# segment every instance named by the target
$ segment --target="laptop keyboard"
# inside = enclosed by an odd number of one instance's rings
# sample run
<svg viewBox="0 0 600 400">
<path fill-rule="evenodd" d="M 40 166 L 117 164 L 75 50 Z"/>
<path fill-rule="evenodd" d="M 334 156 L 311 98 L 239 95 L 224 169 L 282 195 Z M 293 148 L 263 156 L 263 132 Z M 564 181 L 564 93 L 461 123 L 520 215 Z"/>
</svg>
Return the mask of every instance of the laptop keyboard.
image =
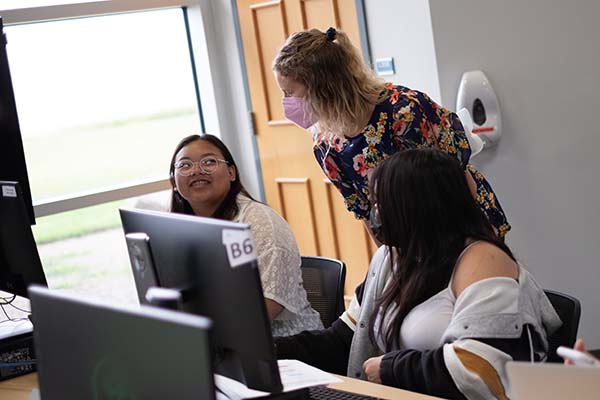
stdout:
<svg viewBox="0 0 600 400">
<path fill-rule="evenodd" d="M 314 387 L 309 388 L 310 399 L 313 400 L 381 400 L 381 399 L 374 397 L 356 394 L 334 389 L 328 388 L 324 386 L 318 386 Z"/>
</svg>

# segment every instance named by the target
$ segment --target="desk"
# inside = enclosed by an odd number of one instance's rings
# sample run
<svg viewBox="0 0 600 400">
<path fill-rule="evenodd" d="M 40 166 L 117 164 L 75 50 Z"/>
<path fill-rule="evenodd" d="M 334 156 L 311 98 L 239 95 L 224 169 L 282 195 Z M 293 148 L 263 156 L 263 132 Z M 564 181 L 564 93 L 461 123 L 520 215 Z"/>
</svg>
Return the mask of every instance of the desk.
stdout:
<svg viewBox="0 0 600 400">
<path fill-rule="evenodd" d="M 354 393 L 392 400 L 440 400 L 440 398 L 425 395 L 374 383 L 342 376 L 336 375 L 339 378 L 343 380 L 343 382 L 328 385 L 328 387 L 335 389 L 343 390 Z"/>
<path fill-rule="evenodd" d="M 373 383 L 341 376 L 337 376 L 344 381 L 343 382 L 332 384 L 329 387 L 350 392 L 393 400 L 432 400 L 437 398 Z M 1 382 L 0 383 L 0 400 L 28 400 L 31 390 L 38 387 L 37 374 L 33 373 L 27 375 Z"/>
<path fill-rule="evenodd" d="M 0 400 L 28 400 L 30 393 L 33 389 L 38 387 L 37 375 L 36 373 L 32 373 L 26 375 L 0 382 Z"/>
</svg>

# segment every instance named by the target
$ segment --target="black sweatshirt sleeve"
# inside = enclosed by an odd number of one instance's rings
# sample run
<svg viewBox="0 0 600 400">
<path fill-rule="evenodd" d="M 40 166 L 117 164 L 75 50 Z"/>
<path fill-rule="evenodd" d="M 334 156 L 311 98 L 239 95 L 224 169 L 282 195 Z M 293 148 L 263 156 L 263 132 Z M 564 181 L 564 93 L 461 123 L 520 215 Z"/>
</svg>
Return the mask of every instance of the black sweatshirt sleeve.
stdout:
<svg viewBox="0 0 600 400">
<path fill-rule="evenodd" d="M 426 351 L 420 351 L 408 349 L 390 352 L 384 355 L 380 365 L 380 376 L 383 384 L 439 397 L 451 399 L 466 399 L 456 386 L 446 367 L 443 354 L 443 346 L 434 350 Z M 508 354 L 516 361 L 530 360 L 529 342 L 525 328 L 521 337 L 517 339 L 476 339 Z"/>
<path fill-rule="evenodd" d="M 426 351 L 409 350 L 411 349 L 390 352 L 384 355 L 380 365 L 380 371 L 381 379 L 383 384 L 434 396 L 450 399 L 465 399 L 454 383 L 445 365 L 443 354 L 443 346 L 434 350 Z"/>
<path fill-rule="evenodd" d="M 296 359 L 331 373 L 346 375 L 350 348 L 354 332 L 344 321 L 339 318 L 328 328 L 323 330 L 309 331 L 305 331 L 293 336 L 287 337 L 276 337 L 274 340 L 278 359 Z M 355 295 L 359 303 L 363 300 L 364 282 L 355 289 Z"/>
<path fill-rule="evenodd" d="M 347 371 L 347 367 L 350 348 L 351 343 L 354 332 L 339 318 L 328 329 L 313 331 L 305 331 L 293 336 L 287 337 L 279 337 L 275 338 L 276 351 L 278 359 L 296 359 L 331 373 L 345 375 Z"/>
</svg>

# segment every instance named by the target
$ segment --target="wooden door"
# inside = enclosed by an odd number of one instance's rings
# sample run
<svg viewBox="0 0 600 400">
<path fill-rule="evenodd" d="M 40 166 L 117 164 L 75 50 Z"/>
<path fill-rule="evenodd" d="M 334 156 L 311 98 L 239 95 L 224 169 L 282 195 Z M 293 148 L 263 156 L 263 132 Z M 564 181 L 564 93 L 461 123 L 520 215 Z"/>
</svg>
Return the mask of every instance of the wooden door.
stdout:
<svg viewBox="0 0 600 400">
<path fill-rule="evenodd" d="M 361 222 L 345 209 L 342 197 L 326 178 L 313 156 L 311 134 L 285 120 L 281 103 L 282 95 L 272 73 L 272 63 L 277 51 L 291 33 L 310 28 L 317 28 L 324 31 L 332 25 L 347 33 L 356 46 L 360 43 L 355 5 L 353 0 L 237 0 L 237 4 L 251 98 L 252 109 L 254 113 L 259 151 L 267 203 L 276 210 L 288 221 L 294 233 L 302 255 L 318 255 L 336 258 L 344 261 L 347 266 L 346 294 L 351 295 L 358 284 L 363 280 L 375 247 Z"/>
</svg>

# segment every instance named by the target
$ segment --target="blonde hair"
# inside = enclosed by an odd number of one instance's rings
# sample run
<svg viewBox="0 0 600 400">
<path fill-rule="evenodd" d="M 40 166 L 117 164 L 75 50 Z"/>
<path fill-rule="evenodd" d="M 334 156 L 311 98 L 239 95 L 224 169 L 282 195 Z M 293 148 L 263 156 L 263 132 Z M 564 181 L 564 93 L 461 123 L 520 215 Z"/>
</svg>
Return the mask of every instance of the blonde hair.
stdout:
<svg viewBox="0 0 600 400">
<path fill-rule="evenodd" d="M 359 125 L 364 122 L 365 113 L 380 100 L 379 96 L 386 84 L 379 79 L 363 60 L 358 50 L 354 47 L 345 33 L 329 27 L 327 33 L 312 29 L 292 34 L 278 52 L 273 63 L 273 70 L 303 85 L 306 89 L 305 95 L 307 112 L 318 117 L 319 127 L 325 138 L 331 139 L 345 135 L 351 135 L 364 127 Z"/>
</svg>

